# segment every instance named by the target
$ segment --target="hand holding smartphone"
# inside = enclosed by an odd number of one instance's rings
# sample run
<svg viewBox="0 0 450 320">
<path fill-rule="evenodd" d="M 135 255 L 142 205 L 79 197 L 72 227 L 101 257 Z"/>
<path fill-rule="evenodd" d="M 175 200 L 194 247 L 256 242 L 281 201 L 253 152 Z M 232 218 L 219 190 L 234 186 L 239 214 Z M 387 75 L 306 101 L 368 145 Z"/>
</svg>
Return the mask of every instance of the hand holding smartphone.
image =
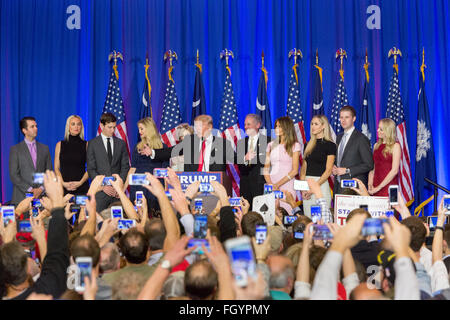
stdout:
<svg viewBox="0 0 450 320">
<path fill-rule="evenodd" d="M 391 206 L 398 205 L 398 185 L 390 185 L 388 191 L 389 189 L 389 201 Z"/>
<path fill-rule="evenodd" d="M 255 235 L 257 245 L 258 244 L 263 244 L 267 237 L 267 225 L 265 224 L 257 224 L 256 226 L 256 230 Z"/>
<path fill-rule="evenodd" d="M 76 285 L 75 290 L 78 292 L 84 292 L 85 288 L 85 277 L 87 276 L 91 281 L 92 269 L 92 257 L 77 257 L 75 261 L 77 266 L 77 272 Z"/>
<path fill-rule="evenodd" d="M 230 260 L 233 274 L 237 285 L 241 287 L 247 286 L 248 282 L 248 276 L 256 278 L 256 262 L 254 257 L 253 250 L 251 243 L 250 238 L 246 236 L 241 236 L 243 237 L 228 239 L 224 244 Z"/>
</svg>

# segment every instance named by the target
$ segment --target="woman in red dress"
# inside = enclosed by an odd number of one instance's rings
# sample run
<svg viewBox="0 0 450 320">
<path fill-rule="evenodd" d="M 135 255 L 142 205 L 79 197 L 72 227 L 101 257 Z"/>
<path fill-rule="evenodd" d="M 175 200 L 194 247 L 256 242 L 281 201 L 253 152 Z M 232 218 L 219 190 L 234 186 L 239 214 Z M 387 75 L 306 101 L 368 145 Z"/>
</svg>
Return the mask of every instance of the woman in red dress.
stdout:
<svg viewBox="0 0 450 320">
<path fill-rule="evenodd" d="M 369 173 L 368 188 L 369 194 L 376 196 L 388 196 L 388 189 L 390 185 L 398 185 L 398 175 L 400 163 L 401 151 L 400 144 L 396 140 L 396 126 L 393 120 L 386 118 L 380 120 L 377 132 L 378 134 L 378 140 L 374 147 L 373 157 L 374 163 L 374 169 Z"/>
</svg>

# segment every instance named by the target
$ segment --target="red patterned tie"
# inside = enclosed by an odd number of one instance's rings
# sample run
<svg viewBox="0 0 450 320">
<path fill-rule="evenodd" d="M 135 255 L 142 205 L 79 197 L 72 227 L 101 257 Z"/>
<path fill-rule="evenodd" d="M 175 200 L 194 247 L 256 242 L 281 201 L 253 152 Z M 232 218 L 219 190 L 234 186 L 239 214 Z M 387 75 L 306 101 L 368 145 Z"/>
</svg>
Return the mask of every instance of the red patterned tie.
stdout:
<svg viewBox="0 0 450 320">
<path fill-rule="evenodd" d="M 197 172 L 198 170 L 200 173 L 203 169 L 204 159 L 204 154 L 206 146 L 206 141 L 205 139 L 202 143 L 202 147 L 200 157 L 200 162 L 198 168 Z"/>
</svg>

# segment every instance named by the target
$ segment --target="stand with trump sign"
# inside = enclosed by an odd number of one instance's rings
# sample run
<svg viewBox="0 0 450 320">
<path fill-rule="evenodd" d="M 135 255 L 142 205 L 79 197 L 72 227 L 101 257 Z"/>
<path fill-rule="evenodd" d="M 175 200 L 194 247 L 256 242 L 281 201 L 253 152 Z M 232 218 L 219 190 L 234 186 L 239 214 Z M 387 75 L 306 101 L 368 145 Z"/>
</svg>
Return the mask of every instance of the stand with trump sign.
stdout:
<svg viewBox="0 0 450 320">
<path fill-rule="evenodd" d="M 368 205 L 368 211 L 373 218 L 378 218 L 384 215 L 386 211 L 390 209 L 388 197 L 366 196 L 359 196 L 343 195 L 337 194 L 339 195 L 335 195 L 334 216 L 334 220 L 337 224 L 342 226 L 345 225 L 348 214 L 353 210 L 358 208 L 362 205 Z"/>
</svg>

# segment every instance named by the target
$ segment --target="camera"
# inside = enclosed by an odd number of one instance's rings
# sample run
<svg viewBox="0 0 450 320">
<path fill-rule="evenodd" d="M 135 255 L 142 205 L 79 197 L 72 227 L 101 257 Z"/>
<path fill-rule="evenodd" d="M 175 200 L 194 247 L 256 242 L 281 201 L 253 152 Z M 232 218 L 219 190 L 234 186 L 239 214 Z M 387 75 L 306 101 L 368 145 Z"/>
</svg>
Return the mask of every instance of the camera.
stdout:
<svg viewBox="0 0 450 320">
<path fill-rule="evenodd" d="M 115 178 L 111 176 L 107 177 L 105 177 L 102 182 L 102 186 L 111 186 L 111 181 L 115 181 Z"/>
<path fill-rule="evenodd" d="M 153 171 L 153 175 L 157 178 L 161 178 L 168 177 L 168 170 L 163 168 L 155 168 Z"/>
<path fill-rule="evenodd" d="M 357 188 L 357 182 L 354 180 L 348 180 L 344 179 L 342 180 L 341 181 L 341 188 Z"/>
<path fill-rule="evenodd" d="M 39 185 L 43 185 L 44 183 L 44 173 L 34 173 L 32 176 L 32 180 L 33 184 Z"/>
<path fill-rule="evenodd" d="M 131 174 L 129 177 L 129 185 L 149 185 L 149 181 L 146 179 L 146 175 L 144 174 Z"/>
<path fill-rule="evenodd" d="M 295 239 L 303 239 L 304 237 L 304 231 L 306 227 L 305 224 L 301 223 L 300 223 L 296 225 L 293 230 L 293 234 Z"/>
<path fill-rule="evenodd" d="M 398 205 L 398 185 L 393 185 L 389 186 L 389 199 L 390 205 Z"/>
</svg>

